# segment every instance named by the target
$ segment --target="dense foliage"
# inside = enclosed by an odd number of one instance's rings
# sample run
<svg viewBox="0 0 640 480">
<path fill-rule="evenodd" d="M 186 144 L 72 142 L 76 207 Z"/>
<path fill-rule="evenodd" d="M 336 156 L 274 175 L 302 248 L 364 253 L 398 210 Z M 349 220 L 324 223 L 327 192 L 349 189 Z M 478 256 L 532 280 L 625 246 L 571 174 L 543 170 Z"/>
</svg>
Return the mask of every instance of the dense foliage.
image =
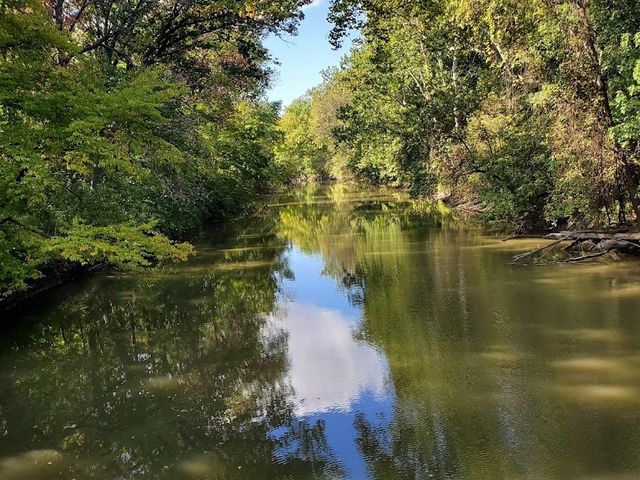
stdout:
<svg viewBox="0 0 640 480">
<path fill-rule="evenodd" d="M 487 220 L 520 231 L 570 224 L 581 227 L 621 223 L 640 218 L 638 145 L 640 137 L 640 4 L 634 0 L 428 0 L 332 0 L 330 18 L 335 26 L 330 39 L 336 46 L 351 28 L 360 28 L 362 38 L 340 67 L 326 72 L 323 83 L 289 106 L 280 118 L 278 107 L 263 100 L 269 81 L 268 54 L 261 42 L 266 33 L 294 33 L 306 0 L 267 1 L 209 0 L 4 0 L 0 5 L 0 298 L 24 290 L 59 265 L 107 263 L 129 270 L 188 257 L 191 245 L 175 242 L 205 219 L 234 214 L 275 183 L 319 178 L 360 179 L 376 184 L 409 185 L 416 195 L 438 197 L 454 205 L 473 202 L 484 207 Z"/>
<path fill-rule="evenodd" d="M 299 121 L 281 123 L 289 145 L 302 145 L 303 124 L 311 115 L 300 116 L 300 106 L 311 112 L 332 107 L 323 117 L 333 136 L 323 138 L 309 121 L 306 142 L 317 155 L 305 164 L 321 163 L 322 170 L 379 183 L 410 185 L 416 194 L 441 197 L 454 204 L 477 202 L 487 207 L 487 220 L 518 230 L 532 230 L 568 224 L 583 227 L 627 222 L 640 215 L 638 200 L 640 119 L 640 5 L 636 0 L 432 0 L 428 1 L 386 0 L 333 0 L 331 14 L 335 27 L 331 39 L 337 45 L 350 28 L 361 28 L 362 38 L 338 72 L 331 73 L 321 88 L 286 111 L 285 118 L 300 117 Z M 340 152 L 327 160 L 326 151 Z M 288 125 L 296 125 L 296 139 Z"/>
<path fill-rule="evenodd" d="M 294 32 L 306 0 L 240 2 L 235 0 L 45 0 L 6 0 L 0 3 L 0 298 L 25 289 L 57 265 L 70 263 L 87 265 L 106 262 L 121 268 L 137 268 L 185 258 L 193 251 L 190 245 L 173 241 L 208 217 L 223 217 L 238 211 L 268 186 L 275 173 L 274 147 L 279 137 L 276 127 L 279 107 L 261 100 L 269 79 L 268 54 L 260 42 L 267 32 Z"/>
</svg>

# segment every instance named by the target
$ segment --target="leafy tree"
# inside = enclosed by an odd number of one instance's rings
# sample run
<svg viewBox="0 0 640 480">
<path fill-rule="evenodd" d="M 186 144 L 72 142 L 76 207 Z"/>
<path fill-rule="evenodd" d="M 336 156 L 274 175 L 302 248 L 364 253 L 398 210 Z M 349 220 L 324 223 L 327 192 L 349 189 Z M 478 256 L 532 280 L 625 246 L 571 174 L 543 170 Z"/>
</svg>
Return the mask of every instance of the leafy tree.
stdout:
<svg viewBox="0 0 640 480">
<path fill-rule="evenodd" d="M 629 210 L 640 219 L 639 176 L 637 153 L 638 35 L 640 14 L 637 2 L 598 0 L 438 0 L 426 2 L 363 0 L 333 0 L 329 17 L 335 24 L 330 40 L 338 46 L 350 28 L 361 28 L 362 40 L 333 78 L 343 87 L 345 102 L 338 108 L 340 121 L 332 132 L 344 155 L 328 162 L 342 164 L 357 177 L 377 183 L 409 184 L 415 194 L 441 197 L 453 204 L 479 200 L 489 207 L 487 218 L 519 231 L 569 223 L 588 226 L 627 222 Z"/>
<path fill-rule="evenodd" d="M 277 107 L 260 100 L 270 74 L 261 40 L 266 32 L 293 32 L 306 0 L 281 2 L 177 1 L 171 4 L 155 1 L 126 2 L 118 0 L 56 0 L 42 4 L 31 0 L 10 0 L 0 5 L 0 246 L 0 298 L 28 289 L 35 281 L 63 265 L 107 263 L 122 268 L 137 268 L 186 259 L 193 247 L 175 241 L 211 217 L 223 218 L 238 212 L 269 187 L 275 174 L 273 149 L 277 139 Z"/>
<path fill-rule="evenodd" d="M 302 98 L 294 101 L 285 111 L 279 126 L 284 140 L 276 147 L 276 161 L 281 174 L 285 180 L 292 181 L 299 179 L 311 178 L 315 176 L 322 176 L 326 173 L 324 170 L 325 154 L 315 141 L 310 122 L 312 107 L 312 98 Z"/>
</svg>

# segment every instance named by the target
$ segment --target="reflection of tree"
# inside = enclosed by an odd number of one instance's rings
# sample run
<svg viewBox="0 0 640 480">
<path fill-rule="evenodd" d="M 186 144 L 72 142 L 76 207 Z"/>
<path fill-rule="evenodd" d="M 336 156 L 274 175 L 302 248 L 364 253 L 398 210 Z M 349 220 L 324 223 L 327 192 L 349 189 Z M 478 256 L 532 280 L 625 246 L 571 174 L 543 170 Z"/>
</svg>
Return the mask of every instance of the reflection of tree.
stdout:
<svg viewBox="0 0 640 480">
<path fill-rule="evenodd" d="M 587 473 L 607 469 L 612 459 L 593 450 L 593 445 L 607 445 L 615 438 L 617 464 L 638 469 L 628 438 L 638 438 L 639 414 L 631 407 L 627 424 L 615 410 L 601 409 L 597 412 L 576 412 L 575 407 L 554 396 L 545 385 L 554 373 L 552 360 L 565 357 L 567 352 L 556 351 L 544 336 L 541 323 L 556 330 L 564 309 L 571 311 L 566 318 L 594 318 L 584 305 L 569 304 L 562 298 L 537 290 L 528 277 L 513 281 L 514 271 L 508 265 L 508 252 L 483 249 L 481 238 L 474 238 L 474 232 L 422 231 L 389 226 L 374 237 L 369 237 L 357 261 L 357 269 L 363 287 L 363 336 L 383 349 L 388 359 L 397 399 L 393 421 L 385 426 L 367 425 L 363 418 L 357 424 L 360 446 L 373 471 L 383 471 L 376 478 L 428 478 L 429 473 L 437 478 L 510 479 L 534 470 L 549 478 L 569 478 L 575 465 L 581 465 Z M 598 442 L 583 433 L 587 429 L 595 434 Z M 600 422 L 608 426 L 606 431 L 593 426 Z"/>
<path fill-rule="evenodd" d="M 452 217 L 438 208 L 406 202 L 400 194 L 358 194 L 339 186 L 324 190 L 302 190 L 273 212 L 237 231 L 227 246 L 201 244 L 200 256 L 187 265 L 141 277 L 98 277 L 67 293 L 63 306 L 32 313 L 35 319 L 47 317 L 2 340 L 0 380 L 0 456 L 15 455 L 26 449 L 59 448 L 69 460 L 68 478 L 339 478 L 345 475 L 329 445 L 324 423 L 295 420 L 288 381 L 288 336 L 264 320 L 274 311 L 282 278 L 291 278 L 285 252 L 288 243 L 324 257 L 325 274 L 334 278 L 364 314 L 359 336 L 379 347 L 386 355 L 396 396 L 392 418 L 355 417 L 358 446 L 372 476 L 380 479 L 429 478 L 498 479 L 517 478 L 534 471 L 539 478 L 572 478 L 579 473 L 610 472 L 611 459 L 630 470 L 639 468 L 636 447 L 640 435 L 638 405 L 615 402 L 640 380 L 638 357 L 598 363 L 605 355 L 615 356 L 622 343 L 591 339 L 606 332 L 636 340 L 634 319 L 625 319 L 620 303 L 562 297 L 562 284 L 531 283 L 532 273 L 509 268 L 505 248 L 493 249 L 476 233 L 451 227 Z M 557 324 L 594 320 L 612 323 L 593 331 Z M 580 349 L 595 356 L 585 362 L 557 362 Z M 593 290 L 592 276 L 569 277 L 584 291 Z M 590 390 L 590 382 L 606 383 L 621 379 L 612 389 Z M 608 400 L 584 405 L 571 398 L 583 394 L 583 401 L 594 402 L 603 391 Z M 538 279 L 568 281 L 556 270 L 553 277 Z M 551 378 L 557 391 L 546 390 Z"/>
<path fill-rule="evenodd" d="M 557 323 L 587 320 L 598 324 L 608 317 L 617 328 L 624 317 L 620 305 L 589 302 L 582 296 L 574 302 L 557 294 L 559 283 L 549 288 L 532 281 L 532 273 L 511 269 L 504 245 L 495 248 L 473 230 L 464 230 L 450 224 L 451 216 L 435 207 L 377 198 L 372 199 L 352 197 L 339 203 L 317 202 L 280 211 L 281 233 L 307 252 L 322 252 L 326 274 L 335 278 L 362 309 L 364 321 L 359 335 L 381 348 L 387 358 L 396 397 L 393 418 L 378 423 L 360 414 L 355 419 L 359 447 L 374 478 L 440 478 L 495 479 L 518 478 L 528 472 L 540 472 L 540 478 L 571 478 L 577 464 L 589 474 L 624 465 L 630 471 L 640 468 L 632 440 L 640 437 L 640 417 L 634 403 L 622 404 L 623 398 L 638 397 L 632 380 L 640 380 L 640 370 L 633 361 L 598 362 L 605 347 L 579 345 L 595 356 L 596 362 L 558 362 L 578 347 L 569 334 L 566 342 L 549 341 L 545 334 L 563 329 Z M 570 281 L 584 286 L 583 292 L 593 290 L 593 278 L 573 275 Z M 578 393 L 591 409 L 576 411 Z M 547 386 L 551 377 L 566 382 L 555 385 Z M 593 382 L 605 382 L 602 391 L 592 387 Z M 615 452 L 594 446 L 616 445 Z M 609 385 L 618 375 L 624 383 Z M 629 327 L 624 334 L 637 336 Z M 621 365 L 616 372 L 608 365 Z"/>
<path fill-rule="evenodd" d="M 312 424 L 306 421 L 301 421 L 295 422 L 290 430 L 281 438 L 282 442 L 280 446 L 280 454 L 291 459 L 290 461 L 296 462 L 303 466 L 308 465 L 313 469 L 313 476 L 316 478 L 323 478 L 338 479 L 344 477 L 344 473 L 338 461 L 331 450 L 326 438 L 325 423 L 323 420 L 319 420 Z"/>
<path fill-rule="evenodd" d="M 185 266 L 139 277 L 97 277 L 68 294 L 64 304 L 51 310 L 42 309 L 37 315 L 49 317 L 49 321 L 26 327 L 5 343 L 2 352 L 3 375 L 0 379 L 0 413 L 6 434 L 0 438 L 0 457 L 16 455 L 28 448 L 54 448 L 66 451 L 68 478 L 265 478 L 335 478 L 340 472 L 323 437 L 323 428 L 294 421 L 287 381 L 287 333 L 264 329 L 265 320 L 274 308 L 281 277 L 291 276 L 285 261 L 283 243 L 273 235 L 272 227 L 240 231 L 227 250 L 201 245 L 201 255 Z M 288 432 L 285 439 L 269 435 L 272 428 L 284 428 Z M 285 444 L 295 439 L 299 447 L 283 455 Z"/>
<path fill-rule="evenodd" d="M 362 300 L 362 274 L 358 270 L 362 257 L 376 251 L 384 251 L 393 246 L 393 240 L 406 231 L 424 231 L 428 228 L 453 223 L 455 217 L 449 212 L 431 204 L 421 204 L 408 201 L 406 194 L 395 191 L 381 191 L 377 193 L 347 189 L 342 184 L 326 188 L 310 188 L 296 194 L 291 203 L 282 207 L 279 212 L 279 236 L 293 241 L 296 247 L 307 253 L 322 253 L 325 266 L 325 273 L 335 278 L 356 305 Z"/>
</svg>

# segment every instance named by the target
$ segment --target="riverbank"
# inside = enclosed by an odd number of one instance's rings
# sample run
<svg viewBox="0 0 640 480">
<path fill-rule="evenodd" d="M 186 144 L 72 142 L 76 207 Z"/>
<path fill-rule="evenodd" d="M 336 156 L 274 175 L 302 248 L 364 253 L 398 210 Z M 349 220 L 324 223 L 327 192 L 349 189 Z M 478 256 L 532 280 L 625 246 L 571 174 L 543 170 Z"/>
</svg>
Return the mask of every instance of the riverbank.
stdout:
<svg viewBox="0 0 640 480">
<path fill-rule="evenodd" d="M 309 195 L 317 196 L 319 191 L 328 191 L 332 189 L 334 193 L 326 201 L 330 203 L 343 201 L 336 192 L 360 192 L 373 198 L 377 195 L 385 196 L 390 193 L 406 197 L 406 201 L 410 201 L 414 212 L 444 220 L 450 225 L 458 220 L 462 225 L 471 223 L 469 219 L 476 218 L 485 211 L 483 207 L 475 202 L 455 207 L 447 206 L 444 202 L 414 199 L 410 200 L 409 192 L 406 188 L 396 187 L 386 187 L 372 188 L 355 182 L 341 183 L 324 181 L 293 186 L 270 192 L 254 200 L 232 216 L 225 219 L 217 218 L 210 218 L 183 236 L 178 240 L 192 242 L 202 237 L 206 225 L 223 225 L 264 214 L 284 198 L 295 198 L 302 203 L 308 202 Z M 640 234 L 631 232 L 622 233 L 618 230 L 611 232 L 604 231 L 579 231 L 508 237 L 506 240 L 513 238 L 532 238 L 553 240 L 550 244 L 538 247 L 532 251 L 521 252 L 513 257 L 513 263 L 532 263 L 537 253 L 548 261 L 577 261 L 594 259 L 612 251 L 617 250 L 627 253 L 640 254 Z M 42 278 L 33 282 L 29 290 L 20 292 L 0 300 L 0 311 L 10 311 L 43 294 L 70 282 L 81 280 L 92 274 L 103 272 L 111 268 L 106 262 L 84 266 L 67 262 L 57 262 L 47 268 Z M 603 254 L 599 248 L 603 245 L 607 247 Z M 559 252 L 551 254 L 553 249 L 559 246 Z M 572 257 L 567 254 L 572 251 L 578 253 Z M 353 197 L 352 202 L 362 201 L 357 197 Z M 475 228 L 480 225 L 480 221 L 474 221 Z M 592 248 L 585 248 L 590 241 Z M 593 248 L 597 251 L 588 254 Z M 497 236 L 500 232 L 492 232 Z"/>
<path fill-rule="evenodd" d="M 45 293 L 62 286 L 67 283 L 83 279 L 90 275 L 106 271 L 113 267 L 105 262 L 94 264 L 83 265 L 71 262 L 55 261 L 44 268 L 42 277 L 36 280 L 31 281 L 28 290 L 19 291 L 6 297 L 0 297 L 0 311 L 8 312 L 20 307 L 29 301 Z M 335 184 L 335 182 L 315 182 L 289 187 L 282 186 L 269 192 L 259 196 L 231 214 L 224 217 L 210 217 L 200 220 L 198 225 L 193 226 L 180 236 L 171 240 L 175 241 L 192 243 L 203 236 L 208 226 L 228 224 L 252 217 L 264 212 L 275 199 L 280 198 L 288 192 L 295 191 L 314 190 L 318 187 L 325 188 Z M 344 185 L 351 189 L 367 189 L 352 183 Z"/>
<path fill-rule="evenodd" d="M 107 262 L 101 262 L 83 265 L 79 263 L 56 260 L 43 268 L 42 277 L 29 282 L 29 288 L 4 297 L 0 296 L 0 311 L 8 312 L 18 308 L 29 301 L 45 293 L 49 292 L 70 282 L 80 280 L 94 274 L 104 272 L 115 268 Z M 199 224 L 190 228 L 177 238 L 172 238 L 173 242 L 193 242 L 203 235 L 207 225 L 219 225 L 240 220 L 256 214 L 267 206 L 271 197 L 277 195 L 276 191 L 255 199 L 225 218 L 217 217 L 211 217 L 201 220 Z"/>
<path fill-rule="evenodd" d="M 552 263 L 575 263 L 592 261 L 613 253 L 629 255 L 636 257 L 640 256 L 640 232 L 632 231 L 580 230 L 582 231 L 566 231 L 551 233 L 541 236 L 530 236 L 526 238 L 537 238 L 552 241 L 542 246 L 514 256 L 513 264 L 525 264 L 542 265 Z M 503 241 L 511 240 L 508 238 Z"/>
</svg>

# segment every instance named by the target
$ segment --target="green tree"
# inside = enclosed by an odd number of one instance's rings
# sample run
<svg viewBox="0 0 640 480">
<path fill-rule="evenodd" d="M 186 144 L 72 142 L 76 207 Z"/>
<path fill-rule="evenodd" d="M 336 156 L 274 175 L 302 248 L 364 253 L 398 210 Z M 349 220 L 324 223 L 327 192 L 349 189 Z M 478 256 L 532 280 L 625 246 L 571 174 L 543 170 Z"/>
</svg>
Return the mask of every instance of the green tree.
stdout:
<svg viewBox="0 0 640 480">
<path fill-rule="evenodd" d="M 283 138 L 281 143 L 276 148 L 276 161 L 283 179 L 287 181 L 294 181 L 302 179 L 310 179 L 316 177 L 321 177 L 326 174 L 325 165 L 325 153 L 322 148 L 318 146 L 314 137 L 311 124 L 312 99 L 308 97 L 295 100 L 286 109 L 280 121 L 279 126 Z"/>
<path fill-rule="evenodd" d="M 139 268 L 187 258 L 193 247 L 170 239 L 179 239 L 210 217 L 222 218 L 239 212 L 260 193 L 269 189 L 275 174 L 273 149 L 277 139 L 277 107 L 260 100 L 269 80 L 268 55 L 261 42 L 265 32 L 293 32 L 306 0 L 279 2 L 178 1 L 173 4 L 148 0 L 138 2 L 54 0 L 43 4 L 29 0 L 11 0 L 0 4 L 0 259 L 0 297 L 30 288 L 35 280 L 70 264 L 88 265 L 105 262 L 120 268 Z"/>
<path fill-rule="evenodd" d="M 338 139 L 350 147 L 347 166 L 361 177 L 384 183 L 408 183 L 416 194 L 443 197 L 452 203 L 482 200 L 489 209 L 488 218 L 522 231 L 567 223 L 585 227 L 626 221 L 629 208 L 640 218 L 638 194 L 637 138 L 638 4 L 632 1 L 616 2 L 601 0 L 440 0 L 426 3 L 368 0 L 333 0 L 329 17 L 335 24 L 330 40 L 338 46 L 349 28 L 360 28 L 364 39 L 338 74 L 345 80 L 349 101 L 341 110 L 343 125 Z"/>
</svg>

